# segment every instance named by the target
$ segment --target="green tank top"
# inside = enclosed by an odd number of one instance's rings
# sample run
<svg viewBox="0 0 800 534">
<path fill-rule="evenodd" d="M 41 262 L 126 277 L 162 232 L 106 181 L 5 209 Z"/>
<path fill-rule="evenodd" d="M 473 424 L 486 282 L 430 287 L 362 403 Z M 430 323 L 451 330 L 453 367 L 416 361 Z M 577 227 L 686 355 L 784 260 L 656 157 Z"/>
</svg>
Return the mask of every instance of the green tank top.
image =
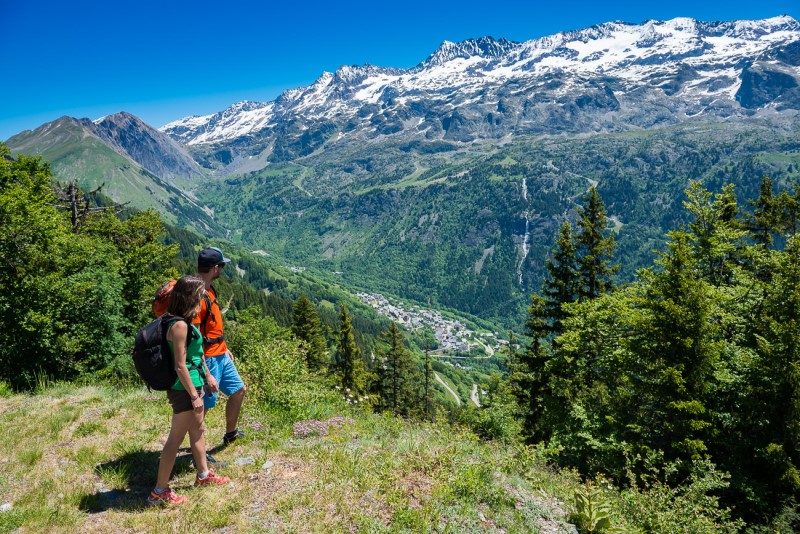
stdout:
<svg viewBox="0 0 800 534">
<path fill-rule="evenodd" d="M 191 325 L 187 333 L 189 340 L 187 344 L 186 357 L 186 363 L 192 383 L 196 387 L 202 387 L 205 383 L 205 377 L 202 371 L 203 367 L 203 352 L 202 336 L 198 328 L 194 325 Z M 184 391 L 186 390 L 178 377 L 171 390 Z M 174 349 L 172 341 L 168 340 L 167 341 L 174 357 Z M 169 326 L 167 333 L 168 333 L 177 320 Z"/>
</svg>

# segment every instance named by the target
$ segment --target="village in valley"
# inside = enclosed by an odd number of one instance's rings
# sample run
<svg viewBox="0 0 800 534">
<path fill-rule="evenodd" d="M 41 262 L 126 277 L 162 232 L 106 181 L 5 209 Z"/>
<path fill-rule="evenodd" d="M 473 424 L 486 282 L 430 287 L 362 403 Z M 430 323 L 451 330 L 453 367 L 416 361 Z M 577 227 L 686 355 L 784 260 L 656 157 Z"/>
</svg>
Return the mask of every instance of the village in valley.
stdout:
<svg viewBox="0 0 800 534">
<path fill-rule="evenodd" d="M 487 358 L 493 356 L 500 345 L 507 344 L 506 340 L 499 339 L 496 332 L 477 332 L 468 328 L 465 324 L 458 320 L 446 318 L 439 312 L 414 306 L 403 306 L 391 302 L 383 295 L 376 293 L 367 293 L 363 292 L 356 294 L 364 303 L 372 307 L 380 314 L 388 318 L 409 330 L 416 330 L 426 327 L 430 327 L 438 343 L 438 348 L 433 352 L 454 357 L 466 357 L 476 347 L 482 349 Z"/>
</svg>

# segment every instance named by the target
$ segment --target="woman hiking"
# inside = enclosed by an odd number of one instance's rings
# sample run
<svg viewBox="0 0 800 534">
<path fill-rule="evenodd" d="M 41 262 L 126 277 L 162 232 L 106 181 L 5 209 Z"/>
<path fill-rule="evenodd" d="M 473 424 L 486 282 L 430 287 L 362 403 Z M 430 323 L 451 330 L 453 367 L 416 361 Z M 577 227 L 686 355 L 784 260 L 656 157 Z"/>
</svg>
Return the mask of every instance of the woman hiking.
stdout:
<svg viewBox="0 0 800 534">
<path fill-rule="evenodd" d="M 177 494 L 167 485 L 176 459 L 178 449 L 188 431 L 192 453 L 197 471 L 195 485 L 221 485 L 230 482 L 229 478 L 215 474 L 207 465 L 204 434 L 204 409 L 203 398 L 206 388 L 217 389 L 213 377 L 206 381 L 208 374 L 203 357 L 203 341 L 199 330 L 191 322 L 200 309 L 200 303 L 205 291 L 205 285 L 202 279 L 185 275 L 176 282 L 166 315 L 163 319 L 167 325 L 166 338 L 174 359 L 178 379 L 166 395 L 173 409 L 170 432 L 160 457 L 156 486 L 148 498 L 148 504 L 160 504 L 177 505 L 186 502 L 187 498 Z"/>
</svg>

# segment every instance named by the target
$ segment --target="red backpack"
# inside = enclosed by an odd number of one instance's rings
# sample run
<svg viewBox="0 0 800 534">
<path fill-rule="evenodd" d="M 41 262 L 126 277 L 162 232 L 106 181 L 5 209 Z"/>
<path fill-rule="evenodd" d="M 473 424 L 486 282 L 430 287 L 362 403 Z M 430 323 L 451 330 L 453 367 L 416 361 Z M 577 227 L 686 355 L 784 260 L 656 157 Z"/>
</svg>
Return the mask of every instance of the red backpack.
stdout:
<svg viewBox="0 0 800 534">
<path fill-rule="evenodd" d="M 162 285 L 155 294 L 152 305 L 152 312 L 154 316 L 158 318 L 167 313 L 171 299 L 171 295 L 177 280 L 171 279 Z M 213 317 L 211 311 L 212 304 L 216 303 L 216 299 L 212 302 L 207 293 L 205 291 L 202 296 L 206 303 L 206 313 L 201 322 L 200 327 L 200 331 L 204 334 L 209 317 Z M 203 341 L 204 345 L 207 345 L 224 341 L 225 337 L 224 335 L 217 338 L 209 339 L 204 336 Z"/>
<path fill-rule="evenodd" d="M 177 280 L 173 279 L 160 286 L 153 299 L 152 308 L 152 312 L 155 317 L 159 317 L 167 312 L 170 303 L 172 290 L 173 290 Z"/>
</svg>

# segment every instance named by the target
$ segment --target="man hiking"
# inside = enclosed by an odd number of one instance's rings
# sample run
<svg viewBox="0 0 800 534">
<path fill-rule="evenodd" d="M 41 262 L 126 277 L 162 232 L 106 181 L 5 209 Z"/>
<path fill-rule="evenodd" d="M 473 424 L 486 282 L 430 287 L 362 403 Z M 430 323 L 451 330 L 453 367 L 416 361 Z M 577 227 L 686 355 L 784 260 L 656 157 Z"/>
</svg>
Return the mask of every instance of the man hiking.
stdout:
<svg viewBox="0 0 800 534">
<path fill-rule="evenodd" d="M 234 355 L 229 351 L 225 341 L 222 311 L 218 302 L 216 290 L 211 283 L 220 276 L 222 270 L 230 260 L 224 256 L 220 248 L 208 247 L 200 251 L 198 258 L 198 276 L 205 284 L 206 293 L 200 304 L 200 311 L 193 321 L 199 328 L 203 338 L 203 348 L 208 370 L 217 381 L 218 389 L 228 397 L 226 405 L 226 431 L 223 437 L 223 444 L 227 445 L 245 434 L 237 426 L 243 401 L 246 391 L 246 387 L 239 374 L 234 363 Z M 203 397 L 204 407 L 206 412 L 217 404 L 218 393 L 207 392 Z"/>
<path fill-rule="evenodd" d="M 167 314 L 163 316 L 167 344 L 170 354 L 166 356 L 173 362 L 177 377 L 166 395 L 173 412 L 170 431 L 160 457 L 156 485 L 147 500 L 149 504 L 179 505 L 187 501 L 187 497 L 176 494 L 169 486 L 169 481 L 179 447 L 188 432 L 194 462 L 198 471 L 194 485 L 223 485 L 230 482 L 230 478 L 218 475 L 208 466 L 205 451 L 203 399 L 209 388 L 203 369 L 203 352 L 201 335 L 195 326 L 189 326 L 199 312 L 202 296 L 205 292 L 203 281 L 197 277 L 185 276 L 177 281 L 172 292 Z"/>
</svg>

